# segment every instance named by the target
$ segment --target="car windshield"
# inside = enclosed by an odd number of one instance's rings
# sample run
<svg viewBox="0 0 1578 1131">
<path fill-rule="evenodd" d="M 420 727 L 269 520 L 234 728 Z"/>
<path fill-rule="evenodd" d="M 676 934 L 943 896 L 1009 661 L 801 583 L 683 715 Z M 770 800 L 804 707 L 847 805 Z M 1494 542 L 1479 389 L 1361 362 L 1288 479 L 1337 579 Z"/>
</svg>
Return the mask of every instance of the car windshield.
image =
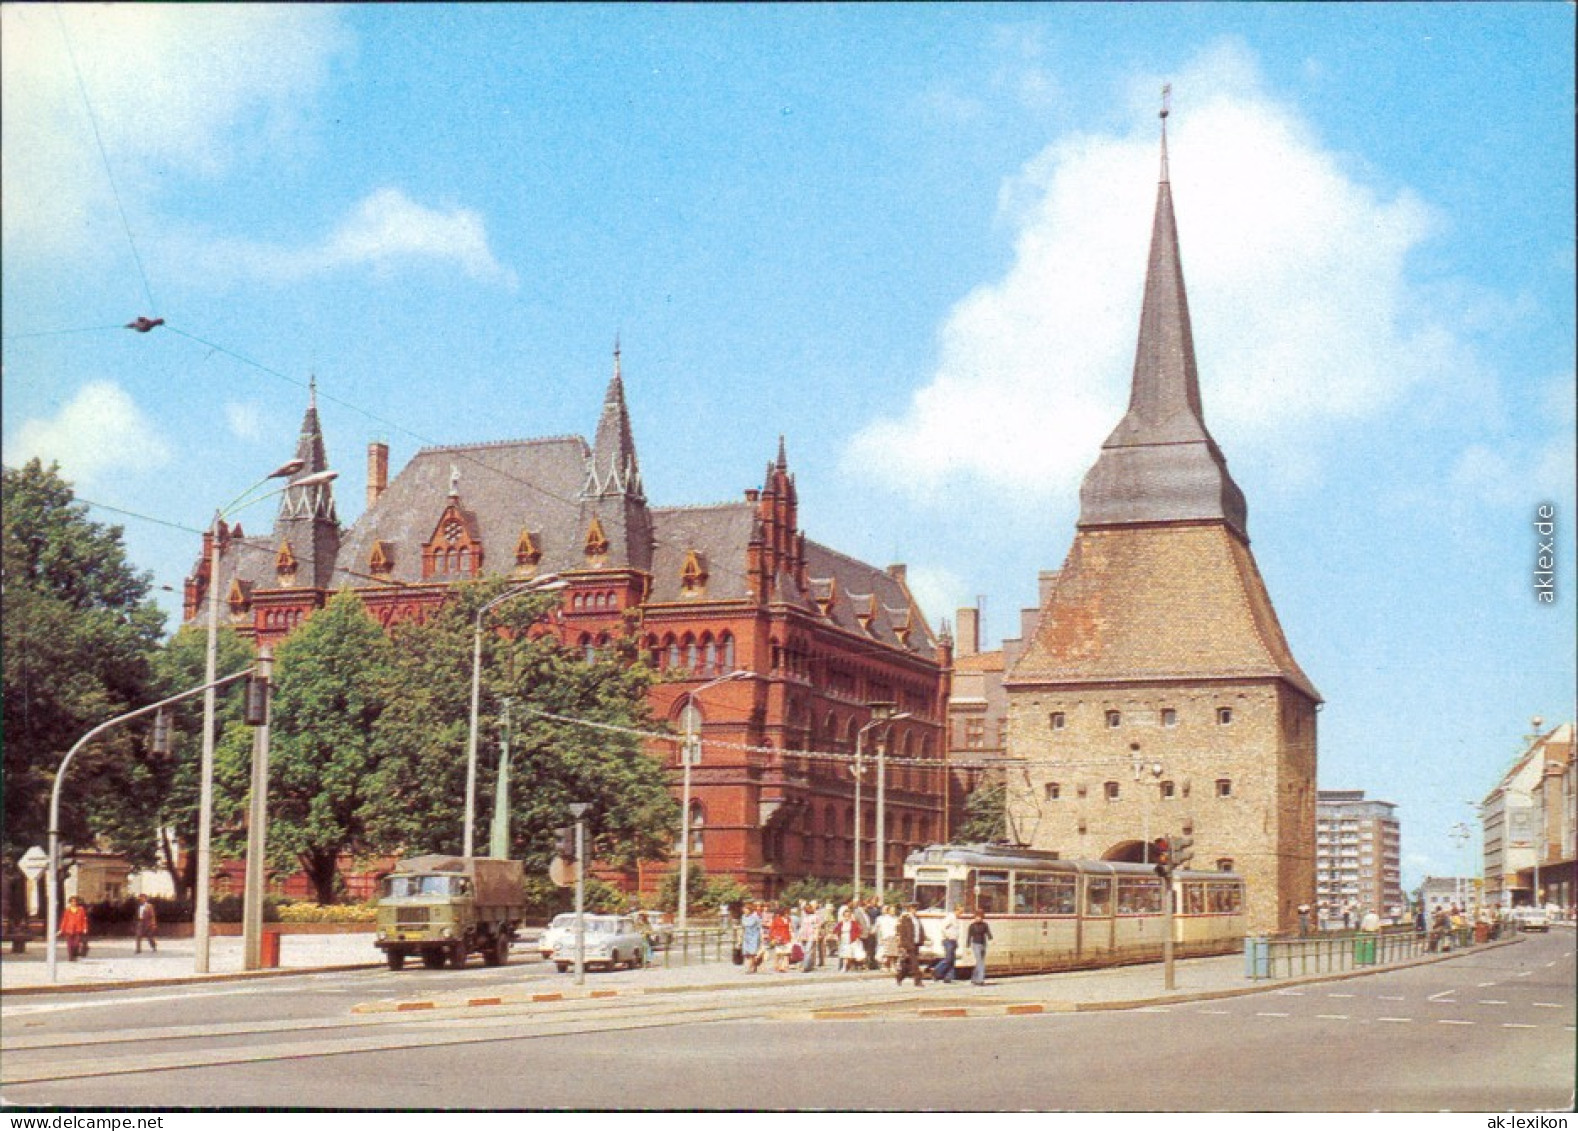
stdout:
<svg viewBox="0 0 1578 1131">
<path fill-rule="evenodd" d="M 381 893 L 384 898 L 400 898 L 425 895 L 436 896 L 467 895 L 470 891 L 469 881 L 463 877 L 435 875 L 394 875 L 385 878 L 382 884 Z"/>
</svg>

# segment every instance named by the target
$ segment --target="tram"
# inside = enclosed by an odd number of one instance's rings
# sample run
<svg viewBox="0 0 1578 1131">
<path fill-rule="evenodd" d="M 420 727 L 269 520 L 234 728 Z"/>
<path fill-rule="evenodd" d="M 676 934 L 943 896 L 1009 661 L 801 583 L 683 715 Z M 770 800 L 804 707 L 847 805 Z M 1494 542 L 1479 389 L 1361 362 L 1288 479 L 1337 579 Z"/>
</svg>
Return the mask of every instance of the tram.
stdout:
<svg viewBox="0 0 1578 1131">
<path fill-rule="evenodd" d="M 1025 973 L 1160 960 L 1166 928 L 1164 894 L 1168 883 L 1148 864 L 1059 858 L 1055 853 L 985 844 L 929 846 L 909 855 L 903 869 L 926 932 L 925 959 L 941 957 L 940 922 L 949 908 L 963 907 L 957 962 L 960 970 L 971 968 L 974 959 L 964 941 L 967 922 L 977 910 L 984 911 L 992 932 L 987 961 L 992 973 Z M 1179 957 L 1228 953 L 1241 949 L 1247 926 L 1244 879 L 1230 872 L 1177 871 L 1172 877 L 1174 953 Z"/>
</svg>

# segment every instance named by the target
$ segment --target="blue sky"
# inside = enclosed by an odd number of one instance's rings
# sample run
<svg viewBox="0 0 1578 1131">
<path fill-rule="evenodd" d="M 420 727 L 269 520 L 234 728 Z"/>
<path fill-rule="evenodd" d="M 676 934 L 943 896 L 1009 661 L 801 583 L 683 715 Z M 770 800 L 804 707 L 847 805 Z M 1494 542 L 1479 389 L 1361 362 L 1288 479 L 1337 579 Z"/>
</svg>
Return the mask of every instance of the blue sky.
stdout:
<svg viewBox="0 0 1578 1131">
<path fill-rule="evenodd" d="M 387 439 L 396 470 L 420 445 L 593 432 L 617 334 L 647 492 L 663 506 L 740 498 L 785 438 L 810 537 L 880 564 L 902 561 L 933 624 L 983 597 L 988 644 L 1015 632 L 1040 570 L 1058 567 L 1072 539 L 1079 481 L 1125 402 L 1156 181 L 1158 90 L 1172 83 L 1171 171 L 1208 421 L 1249 500 L 1252 545 L 1296 655 L 1323 693 L 1319 782 L 1398 803 L 1408 883 L 1468 866 L 1447 836 L 1518 753 L 1531 718 L 1572 719 L 1575 675 L 1573 7 L 1546 3 L 1428 5 L 324 6 L 7 6 L 3 8 L 4 459 L 56 458 L 83 497 L 173 525 L 120 516 L 134 561 L 178 591 L 209 516 L 289 455 L 314 373 L 343 520 L 360 514 L 367 442 Z M 1556 505 L 1559 602 L 1535 603 L 1533 511 Z M 139 313 L 169 320 L 148 336 L 118 328 Z M 272 520 L 267 503 L 239 516 L 250 529 Z"/>
</svg>

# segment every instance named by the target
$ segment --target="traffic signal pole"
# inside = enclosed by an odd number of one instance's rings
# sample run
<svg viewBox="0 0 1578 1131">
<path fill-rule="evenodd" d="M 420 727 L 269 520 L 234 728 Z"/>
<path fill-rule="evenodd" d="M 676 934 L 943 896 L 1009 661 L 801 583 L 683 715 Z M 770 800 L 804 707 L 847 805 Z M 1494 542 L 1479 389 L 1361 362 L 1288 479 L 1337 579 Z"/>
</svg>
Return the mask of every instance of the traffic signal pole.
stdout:
<svg viewBox="0 0 1578 1131">
<path fill-rule="evenodd" d="M 1175 922 L 1175 887 L 1170 874 L 1164 879 L 1164 939 L 1163 944 L 1164 988 L 1169 991 L 1175 989 L 1174 944 Z"/>
</svg>

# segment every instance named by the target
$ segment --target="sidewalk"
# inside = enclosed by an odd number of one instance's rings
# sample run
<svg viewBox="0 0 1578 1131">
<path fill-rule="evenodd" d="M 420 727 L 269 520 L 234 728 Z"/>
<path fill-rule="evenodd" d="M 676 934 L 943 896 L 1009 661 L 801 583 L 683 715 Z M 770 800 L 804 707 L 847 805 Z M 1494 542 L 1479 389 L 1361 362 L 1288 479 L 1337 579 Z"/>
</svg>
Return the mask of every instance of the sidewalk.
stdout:
<svg viewBox="0 0 1578 1131">
<path fill-rule="evenodd" d="M 319 970 L 383 964 L 382 954 L 374 947 L 372 932 L 352 934 L 282 934 L 280 941 L 280 969 L 243 973 L 242 940 L 238 937 L 213 937 L 210 941 L 210 974 L 195 974 L 195 942 L 191 938 L 159 940 L 157 952 L 145 946 L 139 955 L 131 938 L 91 939 L 89 956 L 70 963 L 63 939 L 58 944 L 56 982 L 51 986 L 47 966 L 47 944 L 42 940 L 28 942 L 25 954 L 0 953 L 0 994 L 81 990 L 140 984 L 168 984 L 221 978 L 262 977 Z"/>
</svg>

